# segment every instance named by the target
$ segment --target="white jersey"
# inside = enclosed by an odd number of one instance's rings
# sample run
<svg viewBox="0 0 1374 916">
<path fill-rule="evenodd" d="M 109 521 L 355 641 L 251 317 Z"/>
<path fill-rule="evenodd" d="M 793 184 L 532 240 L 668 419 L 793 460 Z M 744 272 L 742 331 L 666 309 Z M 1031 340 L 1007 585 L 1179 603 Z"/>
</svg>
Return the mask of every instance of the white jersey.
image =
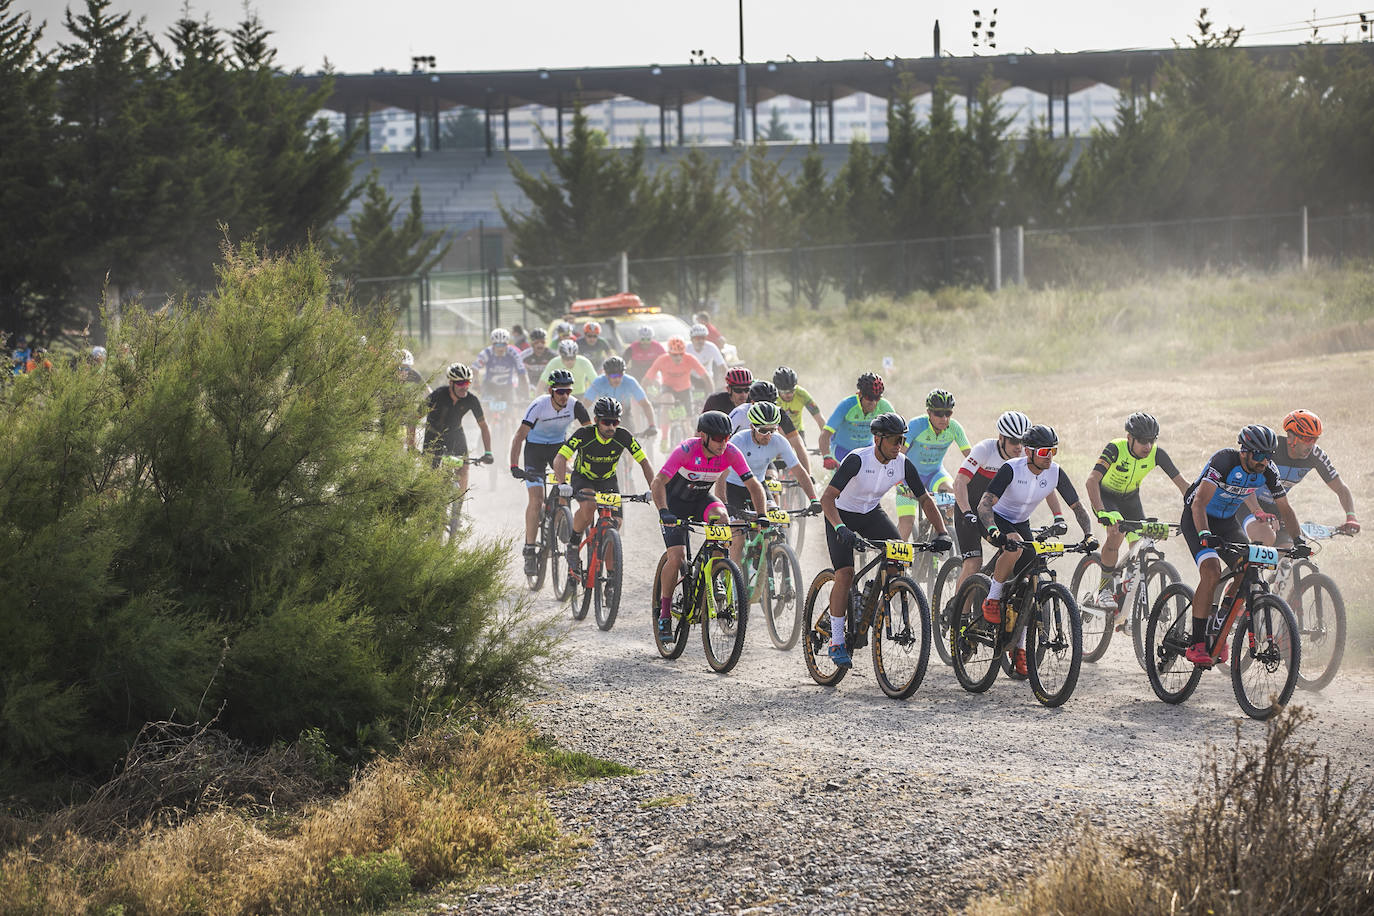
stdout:
<svg viewBox="0 0 1374 916">
<path fill-rule="evenodd" d="M 699 350 L 694 343 L 689 343 L 687 352 L 696 357 L 709 372 L 714 372 L 713 367 L 717 365 L 724 369 L 727 365 L 722 353 L 716 345 L 708 340 Z"/>
<path fill-rule="evenodd" d="M 752 428 L 736 432 L 730 440 L 744 455 L 750 469 L 756 478 L 762 480 L 769 465 L 780 459 L 788 469 L 795 467 L 798 463 L 793 449 L 784 436 L 775 432 L 764 445 L 757 444 L 753 439 Z M 746 485 L 733 468 L 727 473 L 727 482 L 739 486 Z"/>
<path fill-rule="evenodd" d="M 969 484 L 977 483 L 986 486 L 1001 468 L 1005 461 L 998 448 L 998 439 L 994 437 L 982 440 L 973 445 L 957 473 L 970 478 Z"/>
<path fill-rule="evenodd" d="M 913 462 L 904 454 L 900 453 L 892 460 L 885 464 L 876 459 L 875 446 L 869 445 L 852 451 L 847 454 L 832 478 L 829 485 L 841 491 L 835 501 L 836 507 L 847 512 L 865 514 L 877 507 L 886 493 L 900 483 L 905 482 L 916 499 L 922 497 L 927 491 Z"/>
<path fill-rule="evenodd" d="M 584 405 L 575 397 L 569 397 L 567 402 L 561 410 L 553 406 L 551 395 L 545 394 L 532 402 L 522 420 L 523 424 L 530 428 L 527 438 L 528 442 L 536 444 L 561 444 L 567 439 L 569 427 L 576 423 L 580 425 L 591 421 Z"/>
<path fill-rule="evenodd" d="M 1061 483 L 1061 468 L 1052 461 L 1049 468 L 1037 474 L 1029 470 L 1029 457 L 1023 456 L 1006 462 L 988 487 L 987 494 L 998 498 L 993 511 L 1008 522 L 1021 523 L 1028 521 L 1035 508 L 1053 491 L 1066 489 Z M 1078 501 L 1070 484 L 1063 495 L 1070 504 Z M 1062 483 L 1068 484 L 1066 477 Z"/>
</svg>

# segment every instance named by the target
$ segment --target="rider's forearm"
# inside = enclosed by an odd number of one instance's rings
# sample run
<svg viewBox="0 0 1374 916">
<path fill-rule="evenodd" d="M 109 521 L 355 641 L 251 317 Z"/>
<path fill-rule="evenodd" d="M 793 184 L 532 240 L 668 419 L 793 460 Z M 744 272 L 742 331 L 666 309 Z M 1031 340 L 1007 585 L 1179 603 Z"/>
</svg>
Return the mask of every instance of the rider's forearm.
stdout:
<svg viewBox="0 0 1374 916">
<path fill-rule="evenodd" d="M 658 472 L 650 482 L 650 492 L 655 506 L 660 510 L 666 509 L 666 487 L 665 480 L 662 474 Z"/>
<path fill-rule="evenodd" d="M 489 426 L 484 421 L 480 421 L 479 426 L 485 454 L 491 454 L 492 450 L 491 443 L 491 435 Z"/>
<path fill-rule="evenodd" d="M 1343 510 L 1349 516 L 1355 516 L 1355 507 L 1352 493 L 1339 477 L 1330 482 L 1330 487 L 1337 495 Z"/>
<path fill-rule="evenodd" d="M 529 428 L 522 423 L 520 429 L 512 439 L 512 444 L 510 454 L 510 466 L 514 467 L 519 465 L 520 450 L 527 434 L 526 431 Z"/>
<path fill-rule="evenodd" d="M 748 487 L 755 506 L 756 512 L 761 516 L 765 516 L 767 512 L 767 503 L 765 491 L 762 486 L 755 477 L 748 482 Z"/>
<path fill-rule="evenodd" d="M 978 505 L 977 512 L 980 521 L 985 529 L 989 530 L 997 528 L 993 515 L 993 508 L 996 504 L 998 498 L 990 493 L 984 493 Z"/>
<path fill-rule="evenodd" d="M 566 483 L 567 459 L 559 453 L 554 457 L 553 466 L 553 471 L 555 479 L 559 484 Z"/>
<path fill-rule="evenodd" d="M 964 475 L 956 472 L 953 491 L 954 493 L 956 506 L 961 513 L 966 513 L 972 510 L 969 501 L 967 488 L 968 484 L 968 478 Z"/>
<path fill-rule="evenodd" d="M 1080 500 L 1071 506 L 1077 520 L 1084 534 L 1085 539 L 1091 535 L 1091 518 L 1086 508 Z"/>
<path fill-rule="evenodd" d="M 1100 488 L 1101 472 L 1095 469 L 1089 476 L 1085 484 L 1085 489 L 1094 514 L 1105 512 L 1101 497 Z"/>
<path fill-rule="evenodd" d="M 814 487 L 809 474 L 799 463 L 791 469 L 792 475 L 809 499 L 814 500 L 817 498 Z"/>
</svg>

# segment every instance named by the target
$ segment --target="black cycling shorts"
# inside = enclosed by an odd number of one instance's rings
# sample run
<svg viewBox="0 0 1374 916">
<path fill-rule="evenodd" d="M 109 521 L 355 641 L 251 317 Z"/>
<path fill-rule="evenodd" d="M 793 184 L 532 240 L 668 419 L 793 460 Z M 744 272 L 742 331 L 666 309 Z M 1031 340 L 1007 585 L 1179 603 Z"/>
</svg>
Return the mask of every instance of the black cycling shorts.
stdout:
<svg viewBox="0 0 1374 916">
<path fill-rule="evenodd" d="M 547 469 L 552 467 L 554 459 L 562 447 L 562 443 L 543 444 L 526 441 L 524 445 L 524 452 L 525 470 L 529 475 L 533 475 L 535 479 L 527 481 L 527 487 L 532 488 L 541 486 Z"/>
<path fill-rule="evenodd" d="M 879 506 L 866 513 L 858 513 L 836 508 L 841 521 L 857 534 L 867 539 L 899 540 L 900 536 L 894 523 Z M 834 528 L 827 519 L 826 528 L 826 536 L 832 569 L 837 570 L 855 566 L 854 548 L 840 545 Z"/>
<path fill-rule="evenodd" d="M 703 490 L 701 495 L 687 498 L 677 497 L 670 493 L 667 497 L 667 510 L 678 519 L 704 520 L 706 512 L 713 506 L 718 506 L 724 511 L 723 507 L 710 490 Z M 665 547 L 686 546 L 690 529 L 685 524 L 662 528 Z"/>
</svg>

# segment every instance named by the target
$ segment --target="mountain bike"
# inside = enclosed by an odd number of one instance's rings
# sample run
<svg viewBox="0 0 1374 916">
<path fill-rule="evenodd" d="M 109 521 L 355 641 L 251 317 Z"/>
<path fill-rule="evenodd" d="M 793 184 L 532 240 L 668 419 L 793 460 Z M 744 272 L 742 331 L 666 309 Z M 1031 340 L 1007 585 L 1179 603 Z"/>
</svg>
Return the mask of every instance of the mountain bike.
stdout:
<svg viewBox="0 0 1374 916">
<path fill-rule="evenodd" d="M 990 576 L 980 573 L 969 577 L 955 596 L 950 648 L 956 677 L 967 692 L 984 693 L 994 681 L 1006 655 L 1010 655 L 1025 633 L 1027 673 L 1036 700 L 1046 707 L 1059 707 L 1071 697 L 1079 676 L 1083 654 L 1080 610 L 1068 589 L 1056 580 L 1056 573 L 1047 566 L 1050 559 L 1069 553 L 1089 553 L 1097 547 L 1092 541 L 1071 546 L 1053 538 L 1064 529 L 1050 525 L 1035 532 L 1031 541 L 1003 548 L 1033 550 L 1033 557 L 1004 585 L 1002 601 L 1002 624 L 995 626 L 983 620 L 982 605 L 991 584 Z"/>
<path fill-rule="evenodd" d="M 846 643 L 852 655 L 870 643 L 876 680 L 885 694 L 896 699 L 907 699 L 920 687 L 928 666 L 931 642 L 929 605 L 920 587 L 905 574 L 918 552 L 930 551 L 930 544 L 915 544 L 897 540 L 869 540 L 859 537 L 853 547 L 860 552 L 877 552 L 875 557 L 855 573 L 846 603 Z M 845 677 L 850 667 L 837 665 L 828 655 L 831 638 L 830 601 L 835 579 L 833 569 L 824 569 L 812 581 L 805 604 L 806 631 L 803 653 L 807 671 L 817 684 L 833 687 Z"/>
<path fill-rule="evenodd" d="M 750 602 L 759 602 L 772 644 L 780 650 L 788 650 L 795 645 L 801 627 L 801 574 L 797 556 L 787 541 L 786 531 L 810 511 L 805 507 L 799 514 L 782 509 L 771 509 L 766 513 L 771 525 L 768 529 L 750 526 L 741 560 L 743 578 L 749 589 Z M 755 513 L 745 512 L 745 520 L 757 517 Z"/>
<path fill-rule="evenodd" d="M 1270 577 L 1270 589 L 1288 603 L 1297 620 L 1302 642 L 1301 666 L 1299 670 L 1298 688 L 1316 691 L 1328 686 L 1339 669 L 1345 646 L 1347 621 L 1343 597 L 1335 582 L 1309 558 L 1294 560 L 1282 560 Z M 1322 551 L 1324 541 L 1341 536 L 1352 537 L 1336 528 L 1309 522 L 1302 525 L 1301 529 L 1314 556 Z"/>
<path fill-rule="evenodd" d="M 530 590 L 537 592 L 542 587 L 547 569 L 555 598 L 559 601 L 566 600 L 576 583 L 567 575 L 565 547 L 571 539 L 572 527 L 571 514 L 565 498 L 559 496 L 557 483 L 550 469 L 543 478 L 521 471 L 521 479 L 538 481 L 544 490 L 541 513 L 536 531 L 537 573 L 526 577 Z"/>
<path fill-rule="evenodd" d="M 787 542 L 795 554 L 802 553 L 805 540 L 806 528 L 805 519 L 812 514 L 808 512 L 809 502 L 798 481 L 790 477 L 784 478 L 767 478 L 764 483 L 770 500 L 776 500 L 780 508 L 790 513 L 792 517 L 792 523 L 786 527 Z"/>
<path fill-rule="evenodd" d="M 669 570 L 667 551 L 659 558 L 650 599 L 651 609 L 650 623 L 656 647 L 663 658 L 676 659 L 684 652 L 691 625 L 701 625 L 703 646 L 708 663 L 715 672 L 726 673 L 735 666 L 743 649 L 749 606 L 747 589 L 740 569 L 728 556 L 734 529 L 746 527 L 747 523 L 707 523 L 680 518 L 673 524 L 703 531 L 704 542 L 693 557 L 689 539 L 685 564 L 676 571 Z M 663 638 L 658 625 L 660 611 L 658 597 L 665 576 L 672 576 L 671 626 L 669 638 Z"/>
<path fill-rule="evenodd" d="M 466 455 L 443 455 L 439 464 L 449 476 L 456 492 L 455 497 L 448 503 L 442 535 L 447 543 L 454 543 L 462 527 L 462 506 L 466 499 L 466 489 L 461 488 L 460 470 L 470 464 L 494 464 L 494 457 L 490 455 L 473 458 Z"/>
<path fill-rule="evenodd" d="M 1267 719 L 1287 703 L 1296 685 L 1300 668 L 1302 646 L 1297 621 L 1292 610 L 1278 595 L 1271 593 L 1262 572 L 1277 568 L 1281 557 L 1290 556 L 1293 549 L 1231 542 L 1215 549 L 1230 568 L 1221 578 L 1223 621 L 1209 620 L 1206 644 L 1213 664 L 1218 661 L 1234 628 L 1230 657 L 1230 674 L 1237 703 L 1252 718 Z M 1193 589 L 1181 582 L 1167 586 L 1153 605 L 1146 628 L 1145 646 L 1151 687 L 1158 698 L 1169 704 L 1181 704 L 1193 693 L 1204 671 L 1211 666 L 1194 665 L 1183 656 L 1193 640 L 1192 619 Z"/>
<path fill-rule="evenodd" d="M 930 494 L 938 510 L 945 519 L 945 526 L 953 545 L 952 550 L 944 554 L 925 552 L 916 560 L 910 577 L 918 583 L 927 594 L 933 594 L 939 574 L 950 564 L 957 570 L 962 564 L 954 521 L 955 501 L 953 493 L 940 491 Z M 917 542 L 927 542 L 935 537 L 934 528 L 918 506 L 913 540 Z"/>
<path fill-rule="evenodd" d="M 589 526 L 578 549 L 586 560 L 580 575 L 569 574 L 572 583 L 567 593 L 573 620 L 585 619 L 590 607 L 595 609 L 596 624 L 603 632 L 612 629 L 618 612 L 622 584 L 623 554 L 619 526 L 622 502 L 648 503 L 650 494 L 626 494 L 598 492 L 590 494 L 575 494 L 575 498 L 582 500 L 594 499 L 596 506 L 596 521 Z M 583 590 L 580 600 L 577 594 L 579 584 Z"/>
<path fill-rule="evenodd" d="M 1139 532 L 1140 537 L 1129 545 L 1124 561 L 1112 572 L 1112 602 L 1105 605 L 1099 602 L 1100 584 L 1104 567 L 1099 553 L 1095 552 L 1083 557 L 1074 571 L 1069 588 L 1081 611 L 1085 662 L 1096 662 L 1105 654 L 1115 631 L 1125 631 L 1129 626 L 1137 660 L 1143 671 L 1146 667 L 1144 641 L 1145 625 L 1153 599 L 1167 585 L 1180 581 L 1180 574 L 1155 544 L 1179 530 L 1180 526 L 1151 519 L 1119 521 L 1119 528 L 1124 533 Z"/>
<path fill-rule="evenodd" d="M 654 399 L 655 412 L 661 421 L 662 448 L 665 453 L 677 444 L 686 439 L 693 431 L 691 422 L 692 418 L 689 407 L 678 401 L 671 390 L 664 387 Z"/>
</svg>

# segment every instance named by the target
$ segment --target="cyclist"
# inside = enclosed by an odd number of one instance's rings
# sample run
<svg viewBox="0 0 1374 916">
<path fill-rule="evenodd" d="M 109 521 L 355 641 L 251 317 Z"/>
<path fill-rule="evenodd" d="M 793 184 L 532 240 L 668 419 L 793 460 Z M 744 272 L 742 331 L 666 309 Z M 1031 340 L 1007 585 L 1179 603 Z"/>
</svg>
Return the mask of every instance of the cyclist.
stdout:
<svg viewBox="0 0 1374 916">
<path fill-rule="evenodd" d="M 916 496 L 936 532 L 932 545 L 939 553 L 950 549 L 952 542 L 943 520 L 926 491 L 915 466 L 901 451 L 907 427 L 906 420 L 894 412 L 885 412 L 873 418 L 868 425 L 872 444 L 848 452 L 819 499 L 826 521 L 826 540 L 835 577 L 830 597 L 831 633 L 829 656 L 838 666 L 850 666 L 852 661 L 845 642 L 845 620 L 849 595 L 855 574 L 853 548 L 858 536 L 888 540 L 898 539 L 897 529 L 880 505 L 883 495 L 903 481 Z"/>
<path fill-rule="evenodd" d="M 704 367 L 692 356 L 686 352 L 687 344 L 681 337 L 671 337 L 668 341 L 667 352 L 656 358 L 643 377 L 644 382 L 653 382 L 656 378 L 661 384 L 662 388 L 671 393 L 673 398 L 684 407 L 689 415 L 692 413 L 691 379 L 694 374 L 705 378 L 709 377 Z"/>
<path fill-rule="evenodd" d="M 1034 509 L 1052 493 L 1058 492 L 1073 511 L 1084 535 L 1083 544 L 1091 550 L 1097 545 L 1092 535 L 1092 520 L 1068 477 L 1053 459 L 1058 450 L 1058 437 L 1052 426 L 1034 425 L 1022 437 L 1023 455 L 1006 461 L 996 473 L 979 501 L 977 513 L 988 541 L 1003 549 L 996 559 L 987 597 L 982 606 L 982 622 L 985 627 L 995 628 L 1001 625 L 1001 595 L 1005 584 L 1013 573 L 1031 562 L 1034 555 L 1021 549 L 1020 545 L 1031 540 L 1030 517 Z M 1013 665 L 1018 675 L 1027 675 L 1024 629 L 1013 653 Z M 1064 533 L 1068 532 L 1062 516 L 1056 513 L 1054 523 Z"/>
<path fill-rule="evenodd" d="M 645 324 L 638 329 L 638 340 L 627 346 L 622 356 L 630 371 L 636 378 L 647 382 L 647 374 L 654 361 L 669 351 L 663 345 L 654 339 L 653 330 Z"/>
<path fill-rule="evenodd" d="M 671 450 L 666 461 L 651 481 L 651 492 L 661 520 L 669 570 L 679 569 L 685 563 L 688 528 L 676 525 L 678 519 L 692 518 L 707 521 L 728 519 L 726 508 L 712 495 L 712 487 L 720 476 L 730 469 L 734 471 L 751 496 L 756 512 L 763 517 L 767 509 L 764 490 L 752 472 L 742 452 L 729 441 L 732 430 L 729 417 L 719 411 L 706 411 L 697 420 L 698 435 L 687 439 Z M 671 637 L 671 601 L 674 576 L 665 575 L 661 581 L 658 599 L 660 608 L 659 633 L 666 637 Z M 769 527 L 765 516 L 760 522 L 761 527 Z"/>
<path fill-rule="evenodd" d="M 576 340 L 573 326 L 570 322 L 563 320 L 556 323 L 554 327 L 554 345 L 555 347 L 564 340 Z"/>
<path fill-rule="evenodd" d="M 513 404 L 518 396 L 528 394 L 527 379 L 523 358 L 520 352 L 510 344 L 510 332 L 503 328 L 496 328 L 491 333 L 489 346 L 480 351 L 471 368 L 483 371 L 480 384 L 480 393 L 489 403 L 493 401 Z"/>
<path fill-rule="evenodd" d="M 1134 531 L 1123 536 L 1117 525 L 1124 519 L 1137 520 L 1145 518 L 1139 490 L 1144 478 L 1157 466 L 1175 483 L 1181 493 L 1187 493 L 1188 481 L 1180 473 L 1165 450 L 1158 446 L 1159 424 L 1154 416 L 1138 411 L 1127 417 L 1124 428 L 1127 437 L 1113 440 L 1105 446 L 1086 482 L 1085 489 L 1095 515 L 1107 531 L 1101 551 L 1102 575 L 1095 602 L 1103 610 L 1116 610 L 1122 597 L 1115 594 L 1112 584 L 1122 542 L 1133 543 L 1140 536 Z"/>
<path fill-rule="evenodd" d="M 558 354 L 545 367 L 545 377 L 557 369 L 562 369 L 571 373 L 574 379 L 573 392 L 575 397 L 581 397 L 596 377 L 596 371 L 591 361 L 580 354 L 578 343 L 569 337 L 560 341 L 558 345 Z"/>
<path fill-rule="evenodd" d="M 529 337 L 522 325 L 517 323 L 512 325 L 510 330 L 511 334 L 510 346 L 523 353 L 529 346 Z"/>
<path fill-rule="evenodd" d="M 597 377 L 588 388 L 584 395 L 585 400 L 594 401 L 602 397 L 611 397 L 616 399 L 623 405 L 629 400 L 634 400 L 640 407 L 649 423 L 643 434 L 649 439 L 657 434 L 655 412 L 643 388 L 633 376 L 625 374 L 625 364 L 622 358 L 617 356 L 609 356 L 602 363 L 603 374 Z"/>
<path fill-rule="evenodd" d="M 647 485 L 652 482 L 654 471 L 638 442 L 632 434 L 621 426 L 623 406 L 615 397 L 601 396 L 593 404 L 594 423 L 577 429 L 564 443 L 555 456 L 553 464 L 555 478 L 558 482 L 560 495 L 568 498 L 574 493 L 604 492 L 618 493 L 617 467 L 621 452 L 628 451 L 641 468 Z M 569 571 L 575 576 L 580 569 L 579 548 L 585 531 L 595 513 L 595 503 L 590 499 L 582 501 L 572 517 L 572 538 L 566 548 Z M 569 481 L 568 462 L 575 459 Z"/>
<path fill-rule="evenodd" d="M 803 413 L 809 413 L 819 428 L 823 428 L 824 424 L 818 404 L 808 392 L 797 384 L 798 378 L 796 372 L 787 366 L 781 366 L 774 372 L 773 383 L 779 393 L 779 406 L 790 419 L 799 432 L 804 436 L 803 421 Z"/>
<path fill-rule="evenodd" d="M 538 566 L 535 538 L 542 507 L 544 473 L 568 437 L 568 427 L 574 423 L 584 426 L 591 419 L 582 403 L 573 396 L 573 375 L 564 368 L 555 368 L 547 376 L 549 393 L 536 398 L 529 406 L 512 441 L 510 452 L 510 467 L 513 478 L 525 480 L 527 491 L 525 526 L 524 560 L 526 575 L 536 575 Z M 524 468 L 519 463 L 522 445 L 524 454 Z"/>
<path fill-rule="evenodd" d="M 1310 411 L 1298 409 L 1289 413 L 1283 420 L 1284 436 L 1279 438 L 1272 462 L 1285 493 L 1290 492 L 1313 469 L 1337 496 L 1346 515 L 1346 522 L 1338 530 L 1344 534 L 1357 534 L 1360 530 L 1352 494 L 1335 469 L 1328 455 L 1316 443 L 1322 432 L 1322 425 L 1318 416 Z M 1288 530 L 1281 526 L 1275 527 L 1276 517 L 1275 506 L 1262 491 L 1255 494 L 1258 499 L 1258 506 L 1266 516 L 1262 521 L 1269 521 L 1270 525 L 1260 529 L 1260 537 L 1268 546 L 1277 543 L 1286 545 L 1290 539 Z"/>
<path fill-rule="evenodd" d="M 749 412 L 752 405 L 762 402 L 777 404 L 778 392 L 773 383 L 763 379 L 755 379 L 748 388 L 747 402 L 732 409 L 729 415 L 736 433 L 750 426 Z M 781 415 L 779 426 L 779 432 L 792 448 L 796 457 L 805 473 L 810 477 L 810 468 L 805 446 L 797 429 L 793 424 L 790 417 L 779 408 Z"/>
<path fill-rule="evenodd" d="M 970 453 L 970 446 L 961 424 L 952 418 L 955 400 L 951 393 L 942 389 L 935 389 L 928 393 L 925 403 L 926 415 L 913 418 L 908 425 L 903 451 L 911 457 L 916 465 L 928 492 L 952 492 L 954 481 L 943 465 L 943 458 L 951 444 L 957 445 L 965 458 Z M 916 503 L 903 484 L 898 486 L 896 498 L 896 509 L 899 534 L 903 540 L 909 539 L 915 524 Z"/>
<path fill-rule="evenodd" d="M 688 352 L 697 358 L 708 371 L 710 378 L 703 383 L 702 392 L 709 392 L 714 388 L 716 367 L 719 366 L 721 373 L 726 372 L 728 368 L 723 355 L 715 343 L 708 340 L 708 331 L 705 325 L 699 323 L 691 326 Z"/>
<path fill-rule="evenodd" d="M 785 415 L 775 403 L 766 399 L 738 408 L 746 413 L 746 427 L 736 429 L 730 440 L 744 455 L 751 471 L 756 479 L 763 480 L 768 468 L 776 463 L 789 471 L 811 501 L 811 510 L 819 510 L 819 503 L 809 474 L 799 461 L 797 454 L 784 436 L 779 435 L 781 423 Z M 722 499 L 733 517 L 738 517 L 748 506 L 749 491 L 734 470 L 717 480 L 715 492 L 717 499 Z M 731 543 L 731 555 L 738 563 L 742 555 L 743 539 L 734 539 Z"/>
<path fill-rule="evenodd" d="M 725 375 L 725 389 L 714 392 L 707 398 L 702 407 L 703 411 L 716 410 L 728 415 L 738 407 L 747 402 L 751 386 L 754 380 L 752 373 L 747 367 L 737 366 L 728 370 Z"/>
<path fill-rule="evenodd" d="M 1183 514 L 1180 523 L 1185 541 L 1199 569 L 1199 583 L 1192 606 L 1192 642 L 1185 654 L 1187 661 L 1210 667 L 1211 660 L 1206 648 L 1208 629 L 1219 629 L 1221 623 L 1212 600 L 1222 573 L 1220 557 L 1214 548 L 1224 543 L 1247 541 L 1246 530 L 1254 519 L 1251 515 L 1238 523 L 1239 509 L 1262 487 L 1267 489 L 1285 525 L 1294 533 L 1300 530 L 1278 474 L 1271 462 L 1278 444 L 1274 430 L 1254 423 L 1243 428 L 1237 436 L 1237 447 L 1222 449 L 1214 454 L 1185 493 Z M 1219 661 L 1225 661 L 1229 652 L 1223 643 L 1219 648 Z M 1295 547 L 1304 547 L 1303 538 L 1295 535 L 1292 539 Z"/>
<path fill-rule="evenodd" d="M 955 476 L 954 490 L 957 510 L 956 531 L 961 547 L 963 562 L 956 588 L 970 575 L 979 571 L 982 564 L 982 534 L 984 530 L 975 509 L 990 482 L 1006 461 L 1022 456 L 1021 439 L 1031 427 L 1030 419 L 1022 412 L 1013 410 L 1002 413 L 997 423 L 997 437 L 983 440 L 974 445 Z M 1057 496 L 1050 494 L 1049 505 L 1056 516 L 1063 513 Z"/>
<path fill-rule="evenodd" d="M 481 434 L 484 452 L 483 461 L 488 463 L 492 457 L 490 431 L 485 421 L 479 398 L 471 392 L 472 370 L 464 364 L 452 363 L 446 368 L 446 385 L 433 389 L 426 399 L 427 411 L 425 423 L 424 452 L 432 455 L 432 466 L 437 467 L 445 455 L 466 458 L 468 449 L 462 423 L 463 418 L 470 412 L 476 421 Z M 464 491 L 468 488 L 468 464 L 465 460 L 458 470 L 459 487 Z"/>
<path fill-rule="evenodd" d="M 556 354 L 547 347 L 547 335 L 545 329 L 536 327 L 531 329 L 528 334 L 529 345 L 521 354 L 526 370 L 528 384 L 531 390 L 536 389 L 543 380 L 542 370 Z"/>
<path fill-rule="evenodd" d="M 587 321 L 583 327 L 583 332 L 578 344 L 580 353 L 594 364 L 598 364 L 613 353 L 612 349 L 609 343 L 601 337 L 602 329 L 600 324 L 595 321 Z"/>
<path fill-rule="evenodd" d="M 414 368 L 414 355 L 407 349 L 398 349 L 395 354 L 397 365 L 397 377 L 404 387 L 404 399 L 408 402 L 412 399 L 415 386 L 424 386 L 424 379 Z M 416 446 L 416 433 L 417 427 L 415 422 L 408 420 L 406 424 L 404 444 L 405 450 L 413 450 Z M 104 357 L 104 347 L 101 351 L 101 361 Z"/>
<path fill-rule="evenodd" d="M 856 393 L 840 401 L 823 427 L 818 444 L 819 450 L 824 457 L 824 468 L 833 471 L 850 451 L 871 444 L 872 438 L 870 427 L 872 420 L 877 416 L 894 412 L 890 403 L 882 397 L 885 387 L 882 377 L 872 372 L 865 372 L 858 377 Z"/>
</svg>

